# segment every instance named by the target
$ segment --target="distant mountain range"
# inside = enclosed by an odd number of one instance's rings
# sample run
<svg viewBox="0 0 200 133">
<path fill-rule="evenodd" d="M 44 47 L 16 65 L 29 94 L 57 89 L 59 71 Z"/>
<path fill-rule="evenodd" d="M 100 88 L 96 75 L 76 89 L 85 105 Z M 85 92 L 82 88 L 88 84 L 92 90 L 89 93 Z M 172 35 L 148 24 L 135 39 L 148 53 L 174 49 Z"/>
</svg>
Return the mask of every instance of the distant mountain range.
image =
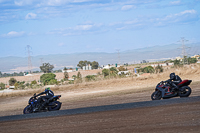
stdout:
<svg viewBox="0 0 200 133">
<path fill-rule="evenodd" d="M 183 49 L 181 44 L 169 44 L 171 45 L 157 46 L 143 48 L 125 51 L 121 51 L 114 53 L 94 52 L 82 53 L 66 54 L 44 55 L 37 56 L 33 56 L 31 59 L 32 66 L 32 70 L 40 70 L 38 67 L 42 65 L 42 61 L 44 63 L 49 63 L 54 65 L 54 70 L 62 69 L 65 67 L 70 67 L 74 68 L 77 67 L 78 62 L 82 60 L 92 61 L 96 61 L 99 62 L 100 66 L 102 65 L 119 63 L 123 64 L 125 63 L 132 64 L 139 63 L 143 60 L 150 61 L 150 62 L 154 61 L 158 61 L 170 59 L 174 58 L 178 56 L 182 56 L 182 53 L 184 53 Z M 11 73 L 16 72 L 27 71 L 28 69 L 28 57 L 15 57 L 11 56 L 9 57 L 0 57 L 0 71 L 3 72 L 7 72 Z M 189 57 L 196 54 L 200 54 L 200 43 L 196 43 L 192 44 L 187 44 L 187 47 L 185 47 L 185 53 L 187 53 Z"/>
</svg>

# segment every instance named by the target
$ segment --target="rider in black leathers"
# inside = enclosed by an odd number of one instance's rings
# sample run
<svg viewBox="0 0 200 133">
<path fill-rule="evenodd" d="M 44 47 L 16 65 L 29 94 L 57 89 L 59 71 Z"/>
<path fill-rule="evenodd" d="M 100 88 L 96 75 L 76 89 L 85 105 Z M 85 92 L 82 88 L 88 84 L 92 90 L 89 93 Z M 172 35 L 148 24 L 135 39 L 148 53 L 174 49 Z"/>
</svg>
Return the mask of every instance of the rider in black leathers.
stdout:
<svg viewBox="0 0 200 133">
<path fill-rule="evenodd" d="M 49 99 L 54 96 L 53 90 L 52 92 L 50 88 L 46 88 L 44 92 L 42 92 L 35 96 L 34 97 L 40 96 L 39 99 L 38 97 L 38 102 L 39 106 L 35 108 L 35 110 L 39 110 L 45 106 L 48 102 L 48 98 Z M 42 94 L 46 94 L 46 96 L 41 96 L 40 95 L 44 95 Z"/>
<path fill-rule="evenodd" d="M 178 89 L 178 86 L 177 85 L 182 82 L 182 79 L 177 75 L 174 74 L 176 73 L 171 73 L 170 75 L 170 79 L 169 79 L 164 82 L 169 82 L 172 88 L 171 87 L 171 91 L 174 91 Z"/>
</svg>

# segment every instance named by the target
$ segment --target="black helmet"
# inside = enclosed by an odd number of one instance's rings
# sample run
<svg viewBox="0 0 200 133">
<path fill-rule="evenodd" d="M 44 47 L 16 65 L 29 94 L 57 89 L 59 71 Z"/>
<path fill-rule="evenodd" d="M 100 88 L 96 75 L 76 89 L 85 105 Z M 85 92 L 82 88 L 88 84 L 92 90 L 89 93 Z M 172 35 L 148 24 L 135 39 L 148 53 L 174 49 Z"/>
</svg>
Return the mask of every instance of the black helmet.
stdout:
<svg viewBox="0 0 200 133">
<path fill-rule="evenodd" d="M 170 79 L 173 80 L 175 77 L 175 73 L 171 73 L 170 75 Z"/>
</svg>

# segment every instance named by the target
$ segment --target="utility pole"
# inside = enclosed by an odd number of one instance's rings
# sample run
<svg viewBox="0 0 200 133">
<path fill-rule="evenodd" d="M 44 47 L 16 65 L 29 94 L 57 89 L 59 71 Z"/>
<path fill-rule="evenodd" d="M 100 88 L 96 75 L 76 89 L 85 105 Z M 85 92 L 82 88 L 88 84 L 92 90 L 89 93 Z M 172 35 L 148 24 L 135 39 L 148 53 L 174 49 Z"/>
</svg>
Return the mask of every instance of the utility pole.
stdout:
<svg viewBox="0 0 200 133">
<path fill-rule="evenodd" d="M 41 64 L 42 66 L 43 62 L 43 58 L 40 58 Z"/>
<path fill-rule="evenodd" d="M 183 60 L 183 64 L 187 63 L 188 65 L 188 60 L 185 61 L 185 57 L 187 57 L 186 47 L 187 48 L 189 48 L 185 46 L 185 42 L 189 41 L 184 39 L 186 38 L 182 37 L 181 36 L 181 40 L 180 40 L 182 44 L 181 48 L 182 50 L 182 55 L 181 53 Z"/>
<path fill-rule="evenodd" d="M 32 67 L 31 56 L 30 54 L 32 53 L 30 49 L 32 48 L 30 47 L 32 46 L 28 45 L 26 47 L 28 55 L 28 70 L 31 75 L 32 71 Z M 32 81 L 32 77 L 30 76 L 28 76 L 29 80 L 30 83 Z M 29 85 L 29 87 L 30 87 L 30 86 Z"/>
<path fill-rule="evenodd" d="M 116 49 L 118 52 L 118 62 L 120 65 L 120 51 L 119 53 L 120 49 Z"/>
<path fill-rule="evenodd" d="M 28 45 L 27 45 L 26 49 L 27 47 L 28 59 L 28 70 L 31 74 L 32 72 L 32 68 L 31 55 L 30 56 L 31 50 L 30 52 L 31 47 L 32 46 Z"/>
</svg>

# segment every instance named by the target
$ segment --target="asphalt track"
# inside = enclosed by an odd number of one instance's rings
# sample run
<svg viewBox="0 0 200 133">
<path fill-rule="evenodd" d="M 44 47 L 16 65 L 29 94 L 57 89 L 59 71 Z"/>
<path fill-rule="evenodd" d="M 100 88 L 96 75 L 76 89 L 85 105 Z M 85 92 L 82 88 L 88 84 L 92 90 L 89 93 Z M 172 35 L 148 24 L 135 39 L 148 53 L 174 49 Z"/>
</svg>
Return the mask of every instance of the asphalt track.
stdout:
<svg viewBox="0 0 200 133">
<path fill-rule="evenodd" d="M 148 101 L 138 102 L 119 104 L 108 105 L 102 106 L 97 106 L 81 108 L 71 109 L 55 111 L 48 112 L 44 112 L 28 114 L 15 115 L 7 116 L 0 117 L 0 122 L 10 121 L 21 120 L 37 118 L 42 118 L 59 116 L 68 115 L 73 115 L 82 114 L 99 112 L 108 111 L 118 110 L 129 109 L 139 108 L 146 107 L 151 107 L 167 105 L 176 104 L 187 103 L 189 104 L 193 102 L 199 102 L 200 100 L 200 96 L 192 96 L 194 97 L 181 98 L 177 97 L 177 98 L 166 99 L 162 100 Z"/>
<path fill-rule="evenodd" d="M 0 117 L 0 133 L 25 133 L 29 132 L 38 133 L 79 133 L 138 133 L 142 132 L 147 133 L 200 133 L 200 95 L 196 96 L 192 96 L 187 98 L 176 98 L 154 101 L 149 101 L 131 102 L 120 104 L 105 105 L 89 107 L 70 109 L 48 112 L 30 114 L 6 116 Z"/>
</svg>

